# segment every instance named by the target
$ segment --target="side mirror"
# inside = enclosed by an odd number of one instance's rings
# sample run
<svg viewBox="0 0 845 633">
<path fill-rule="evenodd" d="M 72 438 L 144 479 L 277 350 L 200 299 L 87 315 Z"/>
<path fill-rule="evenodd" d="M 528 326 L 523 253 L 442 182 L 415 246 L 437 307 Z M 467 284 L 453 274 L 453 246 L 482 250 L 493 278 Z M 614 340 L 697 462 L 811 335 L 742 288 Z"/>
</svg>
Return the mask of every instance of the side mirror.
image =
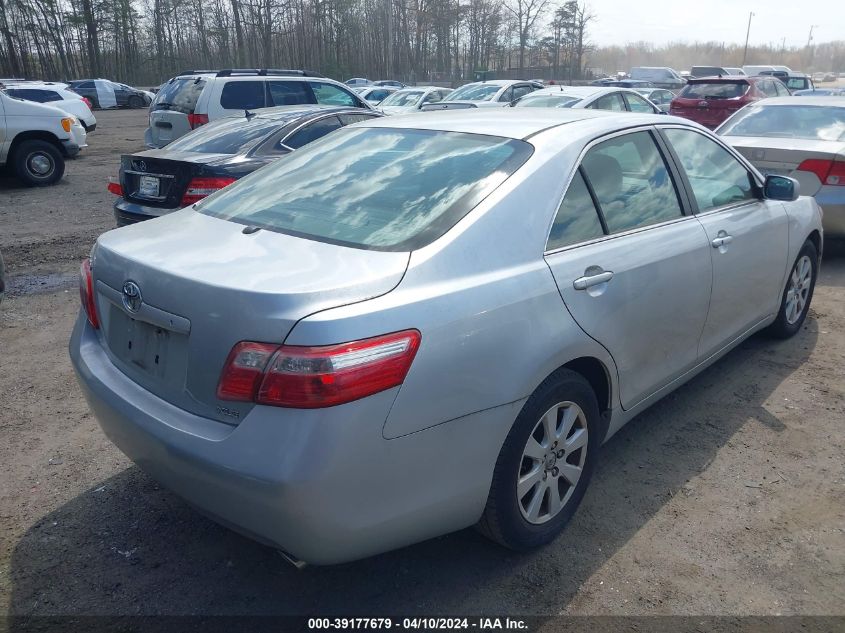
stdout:
<svg viewBox="0 0 845 633">
<path fill-rule="evenodd" d="M 765 177 L 764 191 L 764 195 L 767 199 L 783 201 L 793 201 L 798 198 L 800 186 L 798 181 L 790 177 L 774 175 L 769 175 Z"/>
</svg>

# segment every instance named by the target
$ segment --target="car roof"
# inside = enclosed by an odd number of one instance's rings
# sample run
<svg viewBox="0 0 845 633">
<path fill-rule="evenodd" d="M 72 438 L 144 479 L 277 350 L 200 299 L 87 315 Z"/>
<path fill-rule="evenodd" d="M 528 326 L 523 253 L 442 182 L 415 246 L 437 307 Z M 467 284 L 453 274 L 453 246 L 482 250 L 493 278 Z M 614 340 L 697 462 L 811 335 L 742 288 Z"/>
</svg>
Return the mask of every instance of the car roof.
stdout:
<svg viewBox="0 0 845 633">
<path fill-rule="evenodd" d="M 400 117 L 384 117 L 360 123 L 355 127 L 401 128 L 470 133 L 517 139 L 525 139 L 545 130 L 563 125 L 588 125 L 596 119 L 606 119 L 604 127 L 610 130 L 639 125 L 650 125 L 683 120 L 655 114 L 620 113 L 600 110 L 545 108 L 490 108 L 486 109 L 455 109 L 404 115 Z"/>
<path fill-rule="evenodd" d="M 769 79 L 776 79 L 776 77 L 770 76 L 759 76 L 737 75 L 723 75 L 719 76 L 714 76 L 691 78 L 688 81 L 689 84 L 708 83 L 720 82 L 721 81 L 733 83 L 740 81 L 743 82 L 754 82 Z"/>
<path fill-rule="evenodd" d="M 553 95 L 572 96 L 584 98 L 597 94 L 616 92 L 625 89 L 618 86 L 562 86 L 556 86 L 544 88 L 533 92 L 525 96 L 546 95 Z"/>
<path fill-rule="evenodd" d="M 784 97 L 773 97 L 762 99 L 754 103 L 754 105 L 777 106 L 795 105 L 816 106 L 824 106 L 845 107 L 845 96 L 829 95 L 822 100 L 817 97 L 792 95 Z"/>
<path fill-rule="evenodd" d="M 496 86 L 503 87 L 518 83 L 538 83 L 538 80 L 522 80 L 500 79 L 490 79 L 492 80 L 487 80 L 472 82 L 464 85 L 481 85 L 483 84 Z"/>
</svg>

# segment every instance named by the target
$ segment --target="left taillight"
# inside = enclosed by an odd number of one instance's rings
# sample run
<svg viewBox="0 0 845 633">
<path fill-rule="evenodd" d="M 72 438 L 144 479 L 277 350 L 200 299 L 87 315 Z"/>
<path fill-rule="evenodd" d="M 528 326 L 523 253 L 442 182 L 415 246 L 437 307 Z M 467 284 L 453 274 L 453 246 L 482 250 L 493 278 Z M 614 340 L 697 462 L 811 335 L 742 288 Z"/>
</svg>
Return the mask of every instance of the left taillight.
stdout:
<svg viewBox="0 0 845 633">
<path fill-rule="evenodd" d="M 110 177 L 109 182 L 107 186 L 107 190 L 111 193 L 118 196 L 123 196 L 123 191 L 122 186 L 118 178 Z"/>
<path fill-rule="evenodd" d="M 181 201 L 181 206 L 185 207 L 197 202 L 236 181 L 236 179 L 229 177 L 196 177 L 189 182 Z"/>
<path fill-rule="evenodd" d="M 80 276 L 79 285 L 80 299 L 87 316 L 89 322 L 93 328 L 99 329 L 100 325 L 96 308 L 91 260 L 87 258 L 82 261 L 80 268 Z"/>
<path fill-rule="evenodd" d="M 250 401 L 265 405 L 293 408 L 321 408 L 335 406 L 363 398 L 399 385 L 403 383 L 420 344 L 421 336 L 417 330 L 407 330 L 372 338 L 336 345 L 312 347 L 279 345 L 251 342 L 239 342 L 229 354 L 218 384 L 217 395 L 221 400 Z"/>
<path fill-rule="evenodd" d="M 209 121 L 208 115 L 204 114 L 196 114 L 192 113 L 187 115 L 188 121 L 191 129 L 195 129 L 200 126 L 208 123 Z"/>
<path fill-rule="evenodd" d="M 845 185 L 845 162 L 836 160 L 818 159 L 805 159 L 797 168 L 798 171 L 805 171 L 814 173 L 818 178 L 822 185 L 842 186 Z"/>
</svg>

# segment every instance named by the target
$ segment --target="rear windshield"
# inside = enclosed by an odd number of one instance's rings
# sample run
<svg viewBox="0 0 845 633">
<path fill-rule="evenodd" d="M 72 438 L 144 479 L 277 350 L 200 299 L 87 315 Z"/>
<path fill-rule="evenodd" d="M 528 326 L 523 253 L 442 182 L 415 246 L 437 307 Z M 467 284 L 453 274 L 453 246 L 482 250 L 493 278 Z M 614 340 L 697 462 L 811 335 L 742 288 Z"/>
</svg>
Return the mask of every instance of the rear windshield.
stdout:
<svg viewBox="0 0 845 633">
<path fill-rule="evenodd" d="M 563 108 L 569 108 L 581 100 L 580 98 L 564 95 L 539 95 L 537 96 L 529 96 L 520 100 L 516 103 L 515 107 L 540 107 Z"/>
<path fill-rule="evenodd" d="M 391 95 L 384 100 L 380 105 L 387 106 L 408 106 L 415 105 L 422 96 L 424 92 L 420 91 L 400 91 Z"/>
<path fill-rule="evenodd" d="M 204 125 L 168 144 L 167 149 L 171 151 L 182 151 L 204 153 L 236 154 L 246 149 L 257 140 L 265 137 L 276 129 L 280 129 L 282 125 L 278 122 L 256 117 L 248 118 L 243 116 L 226 118 Z"/>
<path fill-rule="evenodd" d="M 742 97 L 749 90 L 749 85 L 744 82 L 739 81 L 735 82 L 712 82 L 714 83 L 703 82 L 689 83 L 682 89 L 678 96 L 682 98 L 699 99 L 730 99 Z"/>
<path fill-rule="evenodd" d="M 455 90 L 446 97 L 444 101 L 464 100 L 477 101 L 486 101 L 492 99 L 502 86 L 487 84 L 469 84 Z"/>
<path fill-rule="evenodd" d="M 845 108 L 840 107 L 807 105 L 794 105 L 774 106 L 758 105 L 744 108 L 731 118 L 719 131 L 720 135 L 735 136 L 772 137 L 835 141 L 845 141 Z"/>
<path fill-rule="evenodd" d="M 529 158 L 534 148 L 523 141 L 483 135 L 425 130 L 377 128 L 346 128 L 337 131 L 273 164 L 246 177 L 199 204 L 196 209 L 203 213 L 243 224 L 327 242 L 374 250 L 410 251 L 430 243 L 442 235 L 502 183 Z"/>
<path fill-rule="evenodd" d="M 152 110 L 173 110 L 187 114 L 193 114 L 198 99 L 206 83 L 204 79 L 192 78 L 194 79 L 175 79 L 164 84 L 159 91 L 153 104 Z"/>
</svg>

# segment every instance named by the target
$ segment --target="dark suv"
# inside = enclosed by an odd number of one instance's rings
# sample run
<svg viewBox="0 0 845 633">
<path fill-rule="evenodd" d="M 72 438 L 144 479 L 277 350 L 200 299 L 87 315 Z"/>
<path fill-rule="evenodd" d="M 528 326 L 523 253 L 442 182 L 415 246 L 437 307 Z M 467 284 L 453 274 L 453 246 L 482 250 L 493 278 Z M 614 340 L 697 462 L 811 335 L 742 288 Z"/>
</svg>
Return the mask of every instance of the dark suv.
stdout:
<svg viewBox="0 0 845 633">
<path fill-rule="evenodd" d="M 736 111 L 749 103 L 768 97 L 789 96 L 790 92 L 782 82 L 774 77 L 758 76 L 726 76 L 724 77 L 691 78 L 688 83 L 672 101 L 669 110 L 670 114 L 692 120 L 711 129 L 715 129 Z"/>
<path fill-rule="evenodd" d="M 72 80 L 68 84 L 73 91 L 88 99 L 94 108 L 108 107 L 107 98 L 113 91 L 116 107 L 122 107 L 139 108 L 147 106 L 151 101 L 147 93 L 123 84 L 101 79 Z"/>
</svg>

